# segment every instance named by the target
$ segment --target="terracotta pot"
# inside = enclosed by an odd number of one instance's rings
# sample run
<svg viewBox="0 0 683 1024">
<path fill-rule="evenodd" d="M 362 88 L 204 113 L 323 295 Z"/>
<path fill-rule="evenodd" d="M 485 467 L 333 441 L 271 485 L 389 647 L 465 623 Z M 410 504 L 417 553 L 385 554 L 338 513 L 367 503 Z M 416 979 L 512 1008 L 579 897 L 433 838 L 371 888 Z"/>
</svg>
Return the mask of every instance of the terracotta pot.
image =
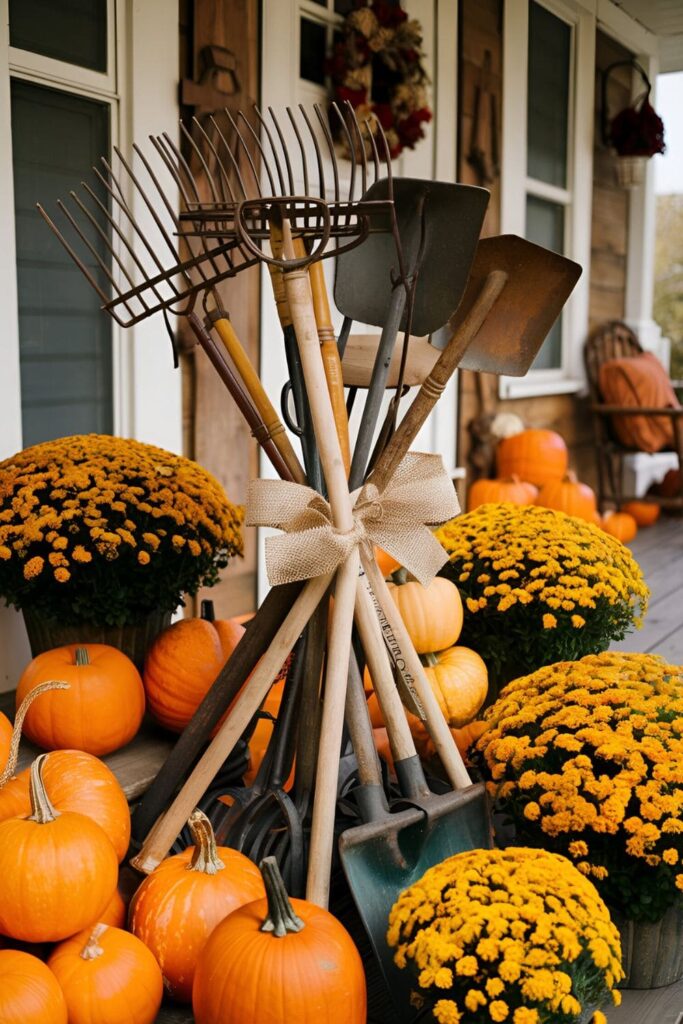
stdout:
<svg viewBox="0 0 683 1024">
<path fill-rule="evenodd" d="M 670 908 L 658 923 L 636 922 L 625 918 L 615 911 L 611 911 L 612 919 L 619 929 L 621 935 L 623 964 L 626 976 L 619 987 L 638 989 L 651 989 L 671 985 L 683 977 L 683 899 Z"/>
<path fill-rule="evenodd" d="M 89 623 L 78 626 L 65 625 L 38 614 L 26 607 L 22 612 L 33 657 L 55 647 L 76 643 L 104 643 L 119 649 L 131 659 L 141 671 L 147 651 L 158 634 L 170 624 L 171 612 L 154 610 L 134 624 L 122 626 L 100 626 Z"/>
</svg>

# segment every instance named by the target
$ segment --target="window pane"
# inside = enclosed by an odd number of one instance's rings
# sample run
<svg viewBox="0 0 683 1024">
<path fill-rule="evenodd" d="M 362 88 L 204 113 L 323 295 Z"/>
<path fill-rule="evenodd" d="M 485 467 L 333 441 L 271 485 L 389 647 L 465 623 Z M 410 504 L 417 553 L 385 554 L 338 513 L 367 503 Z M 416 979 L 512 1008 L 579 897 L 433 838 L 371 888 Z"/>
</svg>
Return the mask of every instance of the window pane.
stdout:
<svg viewBox="0 0 683 1024">
<path fill-rule="evenodd" d="M 530 177 L 562 187 L 566 185 L 571 27 L 536 3 L 531 2 L 529 15 L 529 44 L 527 122 L 527 172 Z"/>
<path fill-rule="evenodd" d="M 527 196 L 526 217 L 526 238 L 558 253 L 562 253 L 564 244 L 564 206 L 531 196 Z M 550 331 L 533 364 L 533 369 L 552 369 L 561 368 L 562 360 L 562 319 L 561 314 Z"/>
<path fill-rule="evenodd" d="M 10 45 L 93 70 L 107 72 L 107 0 L 9 0 Z"/>
<path fill-rule="evenodd" d="M 98 297 L 34 208 L 38 200 L 52 213 L 57 198 L 65 196 L 109 147 L 109 105 L 19 81 L 12 81 L 12 128 L 21 372 L 23 439 L 25 446 L 69 434 L 87 432 L 109 432 L 113 429 L 111 331 L 109 318 L 101 312 Z M 105 291 L 107 286 L 90 253 L 84 260 Z M 98 242 L 99 254 L 106 259 L 103 242 Z M 104 191 L 99 198 L 106 203 Z"/>
<path fill-rule="evenodd" d="M 326 33 L 325 25 L 302 18 L 300 22 L 300 78 L 322 85 L 325 83 Z"/>
<path fill-rule="evenodd" d="M 334 9 L 337 14 L 345 16 L 351 12 L 354 8 L 354 0 L 334 0 Z"/>
</svg>

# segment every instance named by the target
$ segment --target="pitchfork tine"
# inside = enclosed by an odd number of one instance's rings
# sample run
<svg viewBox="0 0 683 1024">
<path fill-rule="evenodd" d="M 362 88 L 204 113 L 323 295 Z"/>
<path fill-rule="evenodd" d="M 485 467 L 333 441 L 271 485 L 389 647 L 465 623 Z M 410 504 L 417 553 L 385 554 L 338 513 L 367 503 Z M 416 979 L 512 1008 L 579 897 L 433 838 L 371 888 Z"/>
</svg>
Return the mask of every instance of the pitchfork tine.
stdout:
<svg viewBox="0 0 683 1024">
<path fill-rule="evenodd" d="M 241 109 L 237 115 L 244 123 L 254 141 L 261 156 L 271 188 L 271 194 L 275 194 L 276 190 L 271 168 L 264 149 L 258 136 L 250 122 L 247 119 Z M 226 113 L 231 122 L 236 133 L 237 138 L 241 144 L 247 157 L 254 176 L 255 185 L 259 198 L 263 197 L 260 185 L 260 180 L 248 147 L 237 123 L 226 108 Z"/>
<path fill-rule="evenodd" d="M 221 130 L 218 123 L 212 114 L 209 119 L 220 139 L 230 160 L 233 169 L 236 175 L 243 196 L 246 200 L 247 195 L 243 180 L 240 171 L 239 166 L 231 150 L 227 140 Z M 227 170 L 225 170 L 226 180 L 230 194 L 232 202 L 238 202 L 230 182 L 230 176 Z"/>
<path fill-rule="evenodd" d="M 367 183 L 367 158 L 365 142 L 362 133 L 361 128 L 356 117 L 354 117 L 352 122 L 355 136 L 357 140 L 358 148 L 361 158 L 362 175 L 361 184 L 361 196 L 365 194 Z M 375 181 L 379 176 L 378 161 L 375 161 Z"/>
<path fill-rule="evenodd" d="M 261 126 L 265 132 L 275 164 L 277 174 L 280 184 L 280 195 L 286 195 L 287 191 L 281 166 L 271 133 L 267 125 L 258 108 L 254 105 L 254 110 Z M 273 195 L 277 194 L 274 189 Z M 243 114 L 243 119 L 247 122 Z"/>
<path fill-rule="evenodd" d="M 309 182 L 308 167 L 303 140 L 292 109 L 288 106 L 286 111 L 291 123 L 294 132 L 298 142 L 301 155 L 304 185 L 304 194 L 309 196 Z"/>
<path fill-rule="evenodd" d="M 380 175 L 380 162 L 378 150 L 375 142 L 373 133 L 368 118 L 363 121 L 371 148 L 375 170 L 376 180 L 378 180 Z M 359 135 L 361 144 L 364 148 L 365 144 L 359 129 Z"/>
<path fill-rule="evenodd" d="M 74 202 L 91 224 L 96 232 L 102 240 L 131 288 L 135 288 L 135 283 L 122 261 L 116 252 L 105 232 L 95 218 L 94 214 L 89 210 L 74 190 L 70 190 L 69 194 Z M 143 300 L 142 303 L 146 310 L 148 308 Z M 85 185 L 82 184 L 85 190 Z"/>
<path fill-rule="evenodd" d="M 76 265 L 77 265 L 90 284 L 97 293 L 105 306 L 110 300 L 110 296 L 107 296 L 93 277 L 89 270 L 82 262 L 64 236 L 59 230 L 41 205 L 37 202 L 36 206 L 40 214 Z"/>
<path fill-rule="evenodd" d="M 235 202 L 233 192 L 224 166 L 219 156 L 216 146 L 197 118 L 193 117 L 193 122 L 205 140 L 215 158 L 219 171 L 220 179 L 227 187 L 229 198 L 231 202 Z M 221 188 L 221 200 L 225 203 L 225 191 Z"/>
<path fill-rule="evenodd" d="M 314 104 L 314 109 L 324 135 L 331 161 L 333 172 L 334 187 L 333 222 L 333 229 L 336 230 L 339 222 L 339 207 L 340 197 L 338 164 L 334 150 L 334 145 L 332 137 L 327 121 L 322 112 L 319 104 Z M 302 109 L 303 114 L 313 134 L 313 130 L 310 125 L 308 117 Z M 316 151 L 318 151 L 316 140 L 314 135 L 314 144 L 316 144 Z M 321 194 L 321 198 L 326 198 L 325 194 Z"/>
<path fill-rule="evenodd" d="M 166 151 L 165 142 L 161 137 L 150 136 L 150 140 L 176 183 L 186 207 L 189 207 L 193 202 L 189 196 L 179 167 L 171 158 Z"/>
<path fill-rule="evenodd" d="M 313 126 L 303 106 L 299 105 L 304 120 L 310 133 L 314 148 L 318 169 L 320 198 L 324 200 L 326 197 L 326 185 L 324 171 L 324 166 L 321 152 Z"/>
<path fill-rule="evenodd" d="M 286 167 L 289 185 L 290 195 L 294 195 L 295 190 L 293 174 L 287 145 L 281 128 L 272 108 L 268 106 L 268 112 L 274 125 L 279 138 L 283 153 Z M 258 109 L 255 108 L 258 114 Z"/>
<path fill-rule="evenodd" d="M 213 176 L 201 151 L 194 139 L 191 132 L 186 129 L 185 125 L 181 121 L 180 128 L 182 133 L 194 151 L 203 169 L 210 188 L 213 199 L 217 205 L 219 201 L 218 191 L 216 188 Z M 194 117 L 192 121 L 197 121 Z"/>
<path fill-rule="evenodd" d="M 167 245 L 175 260 L 177 260 L 178 256 L 176 247 L 167 232 L 153 204 L 142 187 L 131 167 L 130 168 L 118 147 L 114 147 L 114 151 L 122 165 L 124 167 L 144 202 L 156 225 L 160 233 Z"/>
</svg>

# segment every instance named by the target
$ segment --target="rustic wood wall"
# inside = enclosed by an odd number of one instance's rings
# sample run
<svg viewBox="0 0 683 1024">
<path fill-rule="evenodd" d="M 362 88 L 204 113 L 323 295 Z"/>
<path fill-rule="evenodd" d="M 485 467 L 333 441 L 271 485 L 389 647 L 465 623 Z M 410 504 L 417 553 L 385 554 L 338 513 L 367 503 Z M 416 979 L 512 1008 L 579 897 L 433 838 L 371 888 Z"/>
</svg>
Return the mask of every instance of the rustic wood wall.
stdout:
<svg viewBox="0 0 683 1024">
<path fill-rule="evenodd" d="M 185 451 L 216 476 L 233 502 L 244 503 L 248 481 L 259 473 L 257 446 L 235 405 L 204 353 L 194 345 L 194 338 L 187 328 L 181 333 L 184 407 Z M 228 93 L 224 104 L 232 109 L 249 109 L 258 99 L 259 67 L 259 0 L 181 0 L 180 49 L 180 79 L 200 80 L 205 66 L 203 50 L 211 45 L 227 48 L 236 58 L 236 74 L 240 88 L 236 94 L 230 76 L 222 72 L 211 78 L 211 85 Z M 253 611 L 256 605 L 256 542 L 254 529 L 245 532 L 245 555 L 227 568 L 219 585 L 198 595 L 197 602 L 203 597 L 211 597 L 215 602 L 217 615 L 223 617 Z M 252 268 L 219 286 L 220 297 L 246 350 L 257 366 L 259 359 L 259 274 Z M 194 109 L 181 106 L 181 115 L 189 128 Z M 195 175 L 201 171 L 193 164 Z"/>
</svg>

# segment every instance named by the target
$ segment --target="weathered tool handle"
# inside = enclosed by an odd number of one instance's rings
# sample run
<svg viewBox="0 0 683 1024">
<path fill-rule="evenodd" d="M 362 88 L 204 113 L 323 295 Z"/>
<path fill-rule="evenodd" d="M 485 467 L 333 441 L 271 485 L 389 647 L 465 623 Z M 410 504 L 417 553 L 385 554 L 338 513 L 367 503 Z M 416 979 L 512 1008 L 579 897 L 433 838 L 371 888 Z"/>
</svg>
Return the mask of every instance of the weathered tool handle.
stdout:
<svg viewBox="0 0 683 1024">
<path fill-rule="evenodd" d="M 250 677 L 249 682 L 238 695 L 229 713 L 166 813 L 154 826 L 146 839 L 140 852 L 131 862 L 132 866 L 146 874 L 151 872 L 166 855 L 193 809 L 200 801 L 216 774 L 265 698 L 287 657 L 331 582 L 331 575 L 325 575 L 308 581 L 290 608 L 286 617 Z"/>
<path fill-rule="evenodd" d="M 133 834 L 136 841 L 141 842 L 164 810 L 209 738 L 212 732 L 233 701 L 260 658 L 271 643 L 291 607 L 304 587 L 303 582 L 296 582 L 271 589 L 226 663 L 199 706 L 192 719 L 178 739 L 170 754 L 133 814 Z"/>
<path fill-rule="evenodd" d="M 349 430 L 346 408 L 342 366 L 332 324 L 329 302 L 322 264 L 319 260 L 308 267 L 312 293 L 314 312 L 329 395 L 341 448 L 347 477 L 349 473 L 351 461 Z"/>
<path fill-rule="evenodd" d="M 483 322 L 505 286 L 507 275 L 504 271 L 494 270 L 487 277 L 476 301 L 469 313 L 444 350 L 418 393 L 368 478 L 381 492 L 385 489 L 389 480 L 438 400 L 467 348 L 478 332 Z"/>
</svg>

